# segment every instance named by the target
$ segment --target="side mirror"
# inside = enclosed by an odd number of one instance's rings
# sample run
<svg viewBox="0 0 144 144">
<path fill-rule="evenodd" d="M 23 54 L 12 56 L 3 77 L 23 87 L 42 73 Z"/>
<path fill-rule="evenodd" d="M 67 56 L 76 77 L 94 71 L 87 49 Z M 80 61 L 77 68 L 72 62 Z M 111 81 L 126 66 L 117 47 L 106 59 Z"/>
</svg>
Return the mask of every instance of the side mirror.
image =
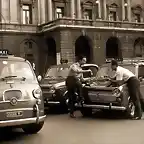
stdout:
<svg viewBox="0 0 144 144">
<path fill-rule="evenodd" d="M 39 83 L 42 79 L 42 76 L 40 74 L 37 78 L 37 79 Z"/>
</svg>

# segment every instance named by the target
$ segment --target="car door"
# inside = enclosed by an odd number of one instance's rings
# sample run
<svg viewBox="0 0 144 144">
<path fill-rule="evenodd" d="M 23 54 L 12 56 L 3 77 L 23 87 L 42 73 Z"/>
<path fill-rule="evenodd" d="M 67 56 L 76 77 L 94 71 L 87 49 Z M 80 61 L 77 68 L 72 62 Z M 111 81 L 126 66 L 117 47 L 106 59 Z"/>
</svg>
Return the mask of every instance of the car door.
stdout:
<svg viewBox="0 0 144 144">
<path fill-rule="evenodd" d="M 140 64 L 138 68 L 138 77 L 140 81 L 140 90 L 142 98 L 143 100 L 144 98 L 144 65 L 142 64 Z"/>
</svg>

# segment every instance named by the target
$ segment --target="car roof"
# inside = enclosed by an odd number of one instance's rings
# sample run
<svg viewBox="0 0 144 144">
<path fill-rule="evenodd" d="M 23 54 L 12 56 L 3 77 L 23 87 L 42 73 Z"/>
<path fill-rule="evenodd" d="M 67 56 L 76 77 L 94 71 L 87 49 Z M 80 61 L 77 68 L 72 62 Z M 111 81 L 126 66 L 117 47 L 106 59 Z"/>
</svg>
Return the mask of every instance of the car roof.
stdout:
<svg viewBox="0 0 144 144">
<path fill-rule="evenodd" d="M 89 66 L 97 67 L 98 69 L 98 65 L 94 64 L 87 64 L 89 63 L 82 65 L 82 67 L 88 67 L 86 66 L 90 67 Z"/>
<path fill-rule="evenodd" d="M 10 55 L 6 56 L 0 56 L 0 60 L 4 60 L 17 61 L 25 61 L 25 59 L 20 57 L 16 57 L 13 55 Z"/>
<path fill-rule="evenodd" d="M 62 67 L 69 67 L 74 63 L 63 63 L 65 64 L 53 65 L 52 64 L 51 68 Z M 98 67 L 98 65 L 94 64 L 85 64 L 81 66 L 84 67 L 91 66 Z"/>
<path fill-rule="evenodd" d="M 50 68 L 54 68 L 65 67 L 70 67 L 72 65 L 69 63 L 66 63 L 62 64 L 54 65 L 50 66 Z"/>
<path fill-rule="evenodd" d="M 124 58 L 121 60 L 117 60 L 118 64 L 121 65 L 141 65 L 139 64 L 144 65 L 144 58 L 140 57 L 135 57 L 133 58 Z M 111 63 L 111 60 L 114 58 L 110 58 L 106 60 L 106 63 Z"/>
</svg>

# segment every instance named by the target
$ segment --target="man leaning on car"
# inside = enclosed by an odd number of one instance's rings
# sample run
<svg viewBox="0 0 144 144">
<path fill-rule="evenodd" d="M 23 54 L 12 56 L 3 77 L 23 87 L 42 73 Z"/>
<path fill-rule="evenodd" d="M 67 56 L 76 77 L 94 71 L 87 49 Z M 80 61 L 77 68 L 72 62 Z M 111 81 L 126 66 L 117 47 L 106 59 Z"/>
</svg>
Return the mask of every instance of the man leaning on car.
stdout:
<svg viewBox="0 0 144 144">
<path fill-rule="evenodd" d="M 81 90 L 82 86 L 81 81 L 82 77 L 82 73 L 86 73 L 88 72 L 92 73 L 92 71 L 90 70 L 82 70 L 81 65 L 85 64 L 87 60 L 86 57 L 81 56 L 79 57 L 77 62 L 71 65 L 68 76 L 66 80 L 66 84 L 68 92 L 69 103 L 70 113 L 70 117 L 75 118 L 74 111 L 75 106 L 74 108 L 74 106 L 76 98 L 75 92 L 78 92 L 79 98 L 81 97 Z"/>
<path fill-rule="evenodd" d="M 136 108 L 136 112 L 135 119 L 141 119 L 142 115 L 142 111 L 140 101 L 140 83 L 139 81 L 133 73 L 127 69 L 124 68 L 118 65 L 118 62 L 116 60 L 112 60 L 111 63 L 112 72 L 113 71 L 115 71 L 115 73 L 113 77 L 113 78 L 108 79 L 112 82 L 121 85 L 125 83 L 127 84 L 128 90 L 131 98 L 134 103 Z"/>
</svg>

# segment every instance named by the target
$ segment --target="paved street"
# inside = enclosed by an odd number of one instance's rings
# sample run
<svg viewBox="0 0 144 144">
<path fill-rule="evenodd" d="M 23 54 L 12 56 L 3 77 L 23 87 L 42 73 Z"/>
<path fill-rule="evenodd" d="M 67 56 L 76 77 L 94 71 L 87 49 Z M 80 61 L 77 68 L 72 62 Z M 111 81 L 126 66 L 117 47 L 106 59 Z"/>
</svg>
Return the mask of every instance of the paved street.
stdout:
<svg viewBox="0 0 144 144">
<path fill-rule="evenodd" d="M 127 120 L 120 118 L 105 117 L 101 114 L 100 116 L 97 115 L 92 118 L 82 118 L 80 114 L 78 112 L 77 114 L 78 118 L 74 119 L 71 119 L 65 114 L 60 115 L 52 114 L 48 116 L 47 117 L 45 124 L 43 128 L 38 134 L 34 135 L 28 135 L 22 134 L 24 133 L 19 130 L 15 130 L 12 132 L 1 132 L 0 144 L 54 144 L 106 144 L 143 144 L 144 142 L 144 120 L 137 121 L 131 120 Z M 2 136 L 2 135 L 6 135 L 7 136 Z"/>
</svg>

